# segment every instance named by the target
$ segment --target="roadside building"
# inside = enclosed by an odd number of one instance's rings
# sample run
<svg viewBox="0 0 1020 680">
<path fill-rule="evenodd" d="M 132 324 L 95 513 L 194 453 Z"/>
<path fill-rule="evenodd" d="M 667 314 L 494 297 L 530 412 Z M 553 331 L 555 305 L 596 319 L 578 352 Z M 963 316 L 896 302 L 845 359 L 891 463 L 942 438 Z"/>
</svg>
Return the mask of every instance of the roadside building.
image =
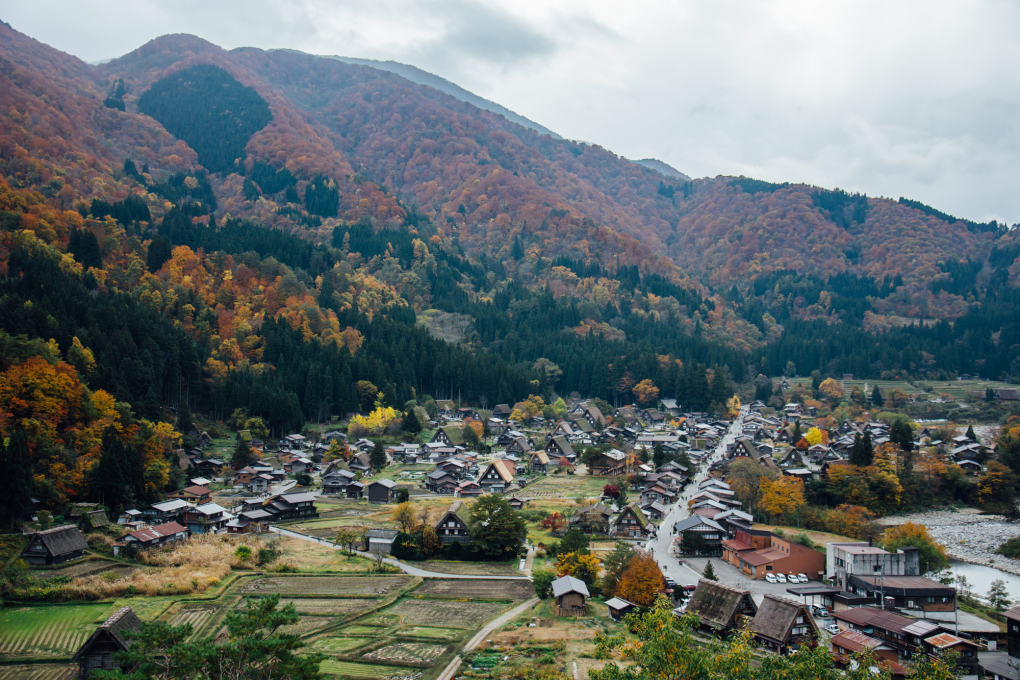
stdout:
<svg viewBox="0 0 1020 680">
<path fill-rule="evenodd" d="M 365 536 L 368 552 L 379 553 L 384 555 L 390 553 L 395 539 L 399 532 L 394 529 L 371 529 L 366 532 Z"/>
<path fill-rule="evenodd" d="M 1020 658 L 1020 605 L 1016 605 L 1005 611 L 1004 616 L 1006 619 L 1007 628 L 1006 632 L 1007 646 L 1007 652 L 1010 656 Z"/>
<path fill-rule="evenodd" d="M 470 543 L 471 537 L 468 522 L 467 508 L 462 501 L 458 500 L 451 505 L 435 527 L 435 532 L 442 543 Z"/>
<path fill-rule="evenodd" d="M 813 580 L 821 580 L 824 575 L 825 556 L 814 550 L 772 534 L 768 532 L 739 530 L 733 539 L 728 539 L 722 542 L 724 560 L 738 568 L 752 578 L 764 578 L 768 574 L 796 574 L 803 573 Z"/>
<path fill-rule="evenodd" d="M 678 541 L 683 545 L 685 538 L 688 534 L 698 534 L 704 542 L 704 554 L 713 555 L 720 555 L 722 543 L 725 537 L 725 532 L 721 526 L 713 520 L 700 515 L 694 515 L 675 523 L 673 529 Z"/>
<path fill-rule="evenodd" d="M 851 575 L 866 576 L 920 576 L 920 559 L 918 549 L 911 547 L 899 548 L 896 553 L 890 553 L 869 543 L 829 543 L 827 548 L 825 572 L 827 577 L 833 579 L 834 585 L 842 590 L 848 590 Z"/>
<path fill-rule="evenodd" d="M 644 514 L 636 502 L 624 507 L 620 513 L 613 522 L 614 532 L 617 537 L 626 538 L 643 538 L 653 531 L 653 527 L 649 523 Z"/>
</svg>

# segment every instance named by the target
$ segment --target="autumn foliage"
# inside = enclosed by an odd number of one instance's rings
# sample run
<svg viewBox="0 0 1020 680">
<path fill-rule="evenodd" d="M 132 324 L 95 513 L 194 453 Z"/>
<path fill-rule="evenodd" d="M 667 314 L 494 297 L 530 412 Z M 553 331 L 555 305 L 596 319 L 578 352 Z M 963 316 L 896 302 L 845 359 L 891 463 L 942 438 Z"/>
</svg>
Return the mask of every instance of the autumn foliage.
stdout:
<svg viewBox="0 0 1020 680">
<path fill-rule="evenodd" d="M 640 552 L 629 561 L 616 588 L 615 595 L 641 606 L 651 606 L 664 587 L 664 583 L 660 568 L 652 556 L 644 552 Z"/>
</svg>

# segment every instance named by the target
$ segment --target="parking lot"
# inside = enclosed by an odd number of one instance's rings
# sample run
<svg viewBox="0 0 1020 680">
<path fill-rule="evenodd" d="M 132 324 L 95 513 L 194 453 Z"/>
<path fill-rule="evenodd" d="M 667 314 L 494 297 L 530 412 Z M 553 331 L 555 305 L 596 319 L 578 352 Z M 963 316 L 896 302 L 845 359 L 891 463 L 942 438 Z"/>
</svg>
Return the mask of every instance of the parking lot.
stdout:
<svg viewBox="0 0 1020 680">
<path fill-rule="evenodd" d="M 735 567 L 725 562 L 720 558 L 683 558 L 683 563 L 691 568 L 685 573 L 693 570 L 702 573 L 708 560 L 711 559 L 715 573 L 721 583 L 737 588 L 749 590 L 756 603 L 760 604 L 766 594 L 771 594 L 795 600 L 805 601 L 808 605 L 812 604 L 812 597 L 800 598 L 788 592 L 787 588 L 798 588 L 822 585 L 819 581 L 811 581 L 806 584 L 772 584 L 762 579 L 752 579 Z M 685 585 L 679 579 L 678 585 Z"/>
</svg>

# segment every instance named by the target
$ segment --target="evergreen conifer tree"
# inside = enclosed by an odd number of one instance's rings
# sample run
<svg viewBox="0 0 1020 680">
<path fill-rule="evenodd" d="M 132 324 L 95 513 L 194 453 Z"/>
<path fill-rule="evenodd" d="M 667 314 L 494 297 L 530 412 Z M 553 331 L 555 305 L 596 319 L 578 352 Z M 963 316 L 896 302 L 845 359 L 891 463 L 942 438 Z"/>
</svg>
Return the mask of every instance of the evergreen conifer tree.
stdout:
<svg viewBox="0 0 1020 680">
<path fill-rule="evenodd" d="M 30 452 L 24 430 L 18 429 L 12 433 L 9 445 L 5 445 L 3 437 L 0 433 L 0 469 L 4 470 L 0 478 L 0 526 L 8 526 L 12 532 L 19 518 L 31 510 L 31 498 L 33 483 Z"/>
<path fill-rule="evenodd" d="M 408 409 L 404 414 L 402 422 L 402 428 L 405 433 L 412 434 L 418 434 L 421 430 L 421 425 L 417 417 L 412 409 Z"/>
<path fill-rule="evenodd" d="M 247 442 L 240 436 L 238 436 L 236 442 L 234 451 L 231 458 L 231 464 L 235 469 L 239 470 L 256 462 L 256 458 L 252 452 Z"/>
<path fill-rule="evenodd" d="M 711 560 L 708 560 L 705 569 L 703 573 L 703 577 L 708 580 L 718 581 L 718 577 L 715 573 Z"/>
<path fill-rule="evenodd" d="M 386 454 L 381 440 L 375 441 L 375 443 L 370 456 L 370 465 L 372 466 L 373 470 L 377 472 L 385 467 L 386 467 Z"/>
<path fill-rule="evenodd" d="M 872 392 L 871 399 L 873 405 L 877 407 L 882 407 L 884 403 L 884 399 L 881 393 L 877 384 L 876 384 Z"/>
<path fill-rule="evenodd" d="M 976 443 L 978 440 L 972 424 L 968 426 L 966 433 L 967 438 Z"/>
</svg>

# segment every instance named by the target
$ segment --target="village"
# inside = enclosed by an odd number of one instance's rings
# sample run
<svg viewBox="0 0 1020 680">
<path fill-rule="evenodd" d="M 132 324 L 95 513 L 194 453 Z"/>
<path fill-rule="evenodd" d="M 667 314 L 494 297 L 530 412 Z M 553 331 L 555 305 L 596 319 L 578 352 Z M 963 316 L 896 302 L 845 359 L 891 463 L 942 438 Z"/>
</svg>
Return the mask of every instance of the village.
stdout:
<svg viewBox="0 0 1020 680">
<path fill-rule="evenodd" d="M 854 654 L 868 652 L 895 677 L 909 677 L 914 660 L 953 652 L 965 677 L 1011 677 L 1008 656 L 1020 655 L 1020 607 L 1005 610 L 1006 626 L 960 608 L 957 588 L 925 574 L 917 548 L 882 549 L 871 540 L 820 532 L 805 533 L 764 523 L 735 490 L 733 470 L 751 465 L 772 480 L 821 481 L 849 460 L 864 435 L 878 448 L 890 441 L 890 425 L 879 421 L 843 421 L 816 444 L 803 442 L 818 413 L 798 402 L 776 410 L 757 400 L 722 418 L 682 411 L 674 400 L 663 399 L 649 409 L 576 400 L 556 420 L 527 414 L 527 404 L 499 405 L 488 411 L 437 401 L 438 412 L 419 441 L 383 443 L 380 437 L 354 437 L 338 428 L 290 434 L 271 444 L 242 430 L 226 440 L 195 429 L 197 446 L 178 455 L 190 482 L 164 500 L 111 517 L 97 504 L 74 504 L 58 524 L 29 534 L 20 554 L 30 570 L 24 590 L 39 600 L 87 582 L 106 581 L 84 615 L 58 645 L 46 640 L 31 622 L 37 613 L 44 628 L 53 612 L 27 601 L 17 611 L 26 622 L 0 635 L 0 676 L 32 667 L 39 677 L 87 677 L 91 669 L 119 667 L 114 654 L 129 645 L 118 630 L 137 628 L 144 619 L 193 624 L 197 636 L 221 631 L 225 611 L 253 593 L 278 593 L 296 606 L 302 621 L 292 629 L 314 650 L 325 650 L 324 671 L 341 677 L 448 678 L 471 668 L 499 676 L 502 658 L 528 664 L 530 658 L 503 654 L 508 647 L 555 651 L 542 657 L 574 678 L 605 664 L 594 659 L 594 634 L 666 598 L 675 616 L 696 621 L 699 638 L 709 645 L 742 629 L 750 632 L 759 654 L 789 654 L 801 648 L 827 647 L 837 667 L 853 663 Z M 933 428 L 911 432 L 914 445 L 953 460 L 965 474 L 980 473 L 987 445 L 964 434 L 942 442 Z M 194 578 L 179 587 L 139 588 L 140 576 L 170 566 L 187 572 L 203 571 L 189 556 L 202 549 L 229 563 L 215 578 Z M 489 512 L 511 511 L 515 526 L 495 538 L 477 513 L 489 498 Z M 621 587 L 640 563 L 654 565 L 654 575 L 635 588 Z M 251 463 L 235 468 L 230 450 L 250 448 Z"/>
</svg>

